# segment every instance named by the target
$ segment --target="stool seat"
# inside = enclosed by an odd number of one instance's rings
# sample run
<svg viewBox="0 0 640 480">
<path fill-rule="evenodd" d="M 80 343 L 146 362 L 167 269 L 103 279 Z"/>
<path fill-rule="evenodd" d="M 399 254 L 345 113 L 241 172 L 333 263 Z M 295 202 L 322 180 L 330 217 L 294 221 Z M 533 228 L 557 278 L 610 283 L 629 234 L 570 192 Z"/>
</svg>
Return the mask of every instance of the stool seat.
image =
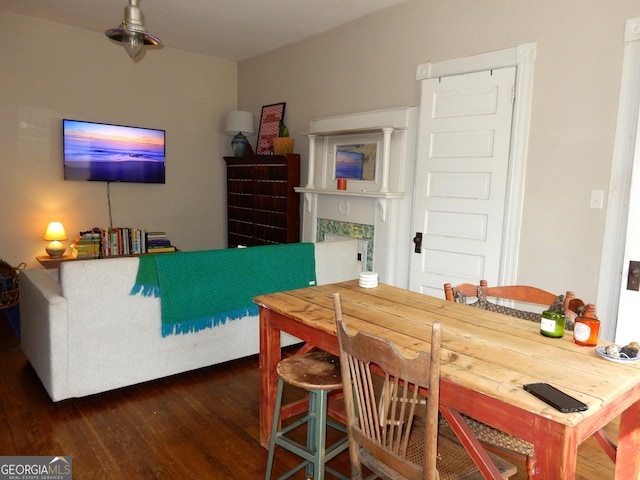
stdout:
<svg viewBox="0 0 640 480">
<path fill-rule="evenodd" d="M 278 386 L 265 480 L 270 480 L 276 446 L 286 449 L 304 460 L 279 478 L 279 480 L 284 480 L 304 468 L 307 479 L 324 480 L 326 471 L 341 480 L 349 480 L 349 478 L 327 466 L 327 462 L 348 448 L 347 427 L 327 418 L 328 393 L 343 388 L 339 360 L 337 356 L 318 350 L 292 356 L 282 360 L 277 366 Z M 309 397 L 307 415 L 285 427 L 279 428 L 283 389 L 285 383 L 308 391 Z M 287 435 L 303 425 L 307 426 L 306 445 L 300 444 Z M 343 433 L 343 437 L 331 445 L 326 445 L 326 436 L 327 426 Z"/>
<path fill-rule="evenodd" d="M 308 390 L 324 390 L 329 391 L 342 389 L 342 384 L 339 359 L 338 357 L 327 352 L 321 351 L 313 351 L 309 353 L 301 355 L 295 355 L 282 360 L 277 367 L 277 374 L 287 383 Z"/>
</svg>

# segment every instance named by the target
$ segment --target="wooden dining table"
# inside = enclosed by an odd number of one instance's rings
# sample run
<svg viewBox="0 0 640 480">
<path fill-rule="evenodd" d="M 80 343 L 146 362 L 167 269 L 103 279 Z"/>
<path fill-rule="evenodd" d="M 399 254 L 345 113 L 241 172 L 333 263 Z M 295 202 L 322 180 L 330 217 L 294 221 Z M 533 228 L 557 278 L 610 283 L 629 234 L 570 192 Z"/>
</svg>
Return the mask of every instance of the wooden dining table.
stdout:
<svg viewBox="0 0 640 480">
<path fill-rule="evenodd" d="M 286 332 L 315 347 L 337 354 L 338 348 L 332 293 L 339 292 L 345 322 L 351 332 L 363 331 L 390 340 L 408 357 L 430 349 L 431 324 L 441 322 L 442 329 L 441 387 L 440 391 L 441 411 L 478 465 L 485 478 L 500 478 L 497 470 L 462 418 L 464 414 L 532 443 L 535 450 L 533 477 L 539 480 L 570 480 L 575 478 L 578 445 L 620 415 L 618 446 L 610 446 L 608 453 L 615 462 L 615 478 L 621 480 L 640 479 L 640 363 L 621 364 L 609 361 L 597 355 L 594 348 L 575 345 L 569 333 L 562 338 L 551 338 L 540 335 L 539 324 L 383 284 L 375 288 L 361 288 L 355 280 L 340 283 L 262 295 L 254 299 L 260 308 L 260 442 L 268 448 L 277 384 L 276 366 L 281 359 L 281 332 Z M 523 384 L 546 382 L 584 402 L 589 410 L 573 413 L 561 413 L 524 390 Z M 283 408 L 283 416 L 299 413 L 300 407 Z"/>
</svg>

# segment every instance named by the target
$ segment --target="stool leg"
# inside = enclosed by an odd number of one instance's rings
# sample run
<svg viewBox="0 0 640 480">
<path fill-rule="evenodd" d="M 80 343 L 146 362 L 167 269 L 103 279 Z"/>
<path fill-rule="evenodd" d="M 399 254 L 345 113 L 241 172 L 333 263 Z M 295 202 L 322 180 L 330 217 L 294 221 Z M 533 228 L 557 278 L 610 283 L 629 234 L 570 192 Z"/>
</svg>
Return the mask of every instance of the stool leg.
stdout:
<svg viewBox="0 0 640 480">
<path fill-rule="evenodd" d="M 316 431 L 317 427 L 317 414 L 316 395 L 315 391 L 309 391 L 308 408 L 308 415 L 309 419 L 307 423 L 307 440 L 306 444 L 308 452 L 314 455 L 318 448 L 316 439 L 317 435 Z M 309 462 L 306 467 L 306 479 L 314 478 L 314 474 L 317 470 L 317 465 Z"/>
<path fill-rule="evenodd" d="M 313 399 L 314 407 L 314 434 L 315 438 L 314 443 L 314 459 L 313 463 L 314 475 L 314 480 L 324 480 L 325 470 L 326 429 L 327 425 L 327 401 L 328 392 L 323 389 L 318 391 L 312 391 L 310 395 Z"/>
<path fill-rule="evenodd" d="M 275 450 L 278 445 L 305 460 L 278 479 L 282 480 L 288 478 L 303 468 L 305 468 L 306 479 L 324 480 L 326 470 L 341 480 L 348 480 L 348 478 L 326 466 L 327 457 L 326 446 L 327 424 L 331 423 L 334 428 L 345 431 L 343 427 L 328 420 L 327 410 L 328 406 L 328 392 L 324 390 L 308 390 L 309 409 L 305 417 L 278 430 L 280 421 L 284 386 L 284 380 L 279 377 L 269 449 L 268 458 L 265 475 L 265 480 L 271 480 L 275 454 Z M 307 423 L 306 447 L 287 437 L 288 433 Z M 328 458 L 332 459 L 348 446 L 346 439 L 335 443 L 330 447 L 331 451 Z"/>
<path fill-rule="evenodd" d="M 283 381 L 279 377 L 277 392 L 272 429 L 270 440 L 268 459 L 265 475 L 265 480 L 270 480 L 274 457 L 275 451 L 276 433 L 277 435 L 279 421 L 282 397 L 283 387 Z"/>
</svg>

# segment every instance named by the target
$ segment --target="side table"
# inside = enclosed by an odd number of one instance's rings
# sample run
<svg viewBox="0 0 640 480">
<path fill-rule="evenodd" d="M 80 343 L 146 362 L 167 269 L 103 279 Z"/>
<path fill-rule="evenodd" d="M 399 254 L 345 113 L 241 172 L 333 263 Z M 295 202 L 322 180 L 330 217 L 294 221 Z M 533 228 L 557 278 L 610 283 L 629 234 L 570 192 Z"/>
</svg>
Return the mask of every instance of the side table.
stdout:
<svg viewBox="0 0 640 480">
<path fill-rule="evenodd" d="M 47 255 L 39 256 L 36 257 L 40 264 L 46 269 L 59 269 L 61 263 L 69 261 L 84 260 L 102 260 L 112 258 L 135 257 L 168 253 L 180 252 L 180 249 L 176 248 L 176 250 L 159 252 L 149 252 L 141 254 L 116 255 L 105 257 L 88 258 L 84 257 L 79 258 L 72 255 L 64 255 L 59 258 L 52 258 Z"/>
<path fill-rule="evenodd" d="M 64 255 L 59 258 L 52 258 L 46 254 L 42 256 L 38 256 L 36 257 L 40 264 L 46 269 L 58 269 L 61 263 L 67 261 L 74 261 L 78 259 L 71 255 Z"/>
</svg>

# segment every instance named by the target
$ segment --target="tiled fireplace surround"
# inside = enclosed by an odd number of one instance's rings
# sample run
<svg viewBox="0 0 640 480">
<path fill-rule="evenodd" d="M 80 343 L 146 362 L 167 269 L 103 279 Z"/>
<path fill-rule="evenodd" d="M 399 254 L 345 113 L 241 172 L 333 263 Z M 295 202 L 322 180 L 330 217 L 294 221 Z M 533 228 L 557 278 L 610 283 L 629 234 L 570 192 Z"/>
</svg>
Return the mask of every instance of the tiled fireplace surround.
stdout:
<svg viewBox="0 0 640 480">
<path fill-rule="evenodd" d="M 308 179 L 306 186 L 296 188 L 303 198 L 303 217 L 302 240 L 319 242 L 348 237 L 362 240 L 359 255 L 363 263 L 363 270 L 379 272 L 381 282 L 407 288 L 410 250 L 412 246 L 411 216 L 415 154 L 417 107 L 404 107 L 393 109 L 365 112 L 317 119 L 310 122 Z M 337 190 L 335 171 L 336 149 L 340 145 L 368 144 L 377 143 L 377 149 L 374 181 L 348 180 L 346 190 Z"/>
</svg>

